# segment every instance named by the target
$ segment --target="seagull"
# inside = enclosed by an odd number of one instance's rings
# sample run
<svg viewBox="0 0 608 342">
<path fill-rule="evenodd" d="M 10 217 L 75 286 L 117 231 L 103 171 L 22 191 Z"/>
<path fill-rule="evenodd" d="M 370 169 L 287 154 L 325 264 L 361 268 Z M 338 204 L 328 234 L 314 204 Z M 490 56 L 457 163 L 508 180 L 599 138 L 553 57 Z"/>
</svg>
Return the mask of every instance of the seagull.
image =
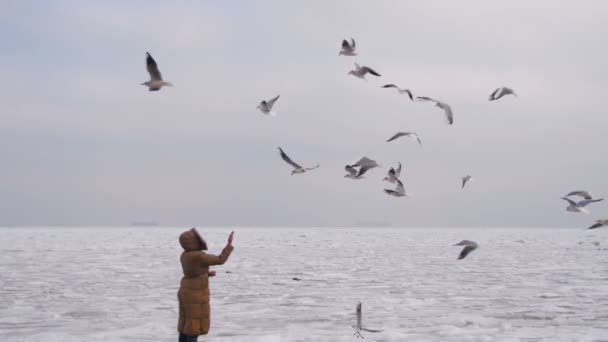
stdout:
<svg viewBox="0 0 608 342">
<path fill-rule="evenodd" d="M 355 179 L 359 179 L 363 178 L 362 176 L 368 171 L 374 167 L 370 166 L 361 166 L 358 171 L 353 165 L 346 165 L 345 167 L 345 171 L 348 172 L 344 177 L 346 178 Z"/>
<path fill-rule="evenodd" d="M 364 166 L 368 166 L 371 168 L 378 167 L 380 166 L 376 161 L 371 159 L 364 156 L 360 160 L 353 164 L 352 165 L 352 166 L 357 167 Z"/>
<path fill-rule="evenodd" d="M 351 38 L 350 44 L 345 38 L 342 42 L 341 50 L 339 53 L 339 57 L 340 55 L 351 56 L 356 56 L 357 54 L 355 50 L 356 46 L 355 42 L 353 38 Z"/>
<path fill-rule="evenodd" d="M 378 330 L 365 328 L 362 325 L 362 304 L 363 303 L 359 302 L 356 307 L 356 320 L 357 318 L 356 325 L 352 327 L 355 328 L 356 332 L 352 335 L 359 337 L 357 338 L 363 338 L 361 331 L 369 332 L 373 333 L 382 332 L 382 330 Z"/>
<path fill-rule="evenodd" d="M 589 192 L 581 190 L 576 190 L 578 191 L 573 191 L 569 193 L 565 196 L 563 197 L 578 196 L 579 196 L 585 199 L 592 199 L 592 197 L 589 193 Z"/>
<path fill-rule="evenodd" d="M 390 142 L 403 136 L 416 139 L 419 143 L 421 147 L 422 144 L 421 141 L 417 133 L 411 132 L 399 132 L 395 134 L 392 137 L 387 140 L 387 142 Z"/>
<path fill-rule="evenodd" d="M 366 79 L 365 76 L 368 72 L 369 73 L 375 76 L 381 76 L 381 75 L 372 69 L 366 66 L 360 66 L 359 64 L 355 63 L 354 62 L 355 68 L 356 69 L 349 71 L 348 75 L 352 75 L 361 79 Z"/>
<path fill-rule="evenodd" d="M 281 157 L 284 161 L 293 167 L 294 169 L 291 174 L 291 175 L 304 173 L 304 172 L 312 170 L 317 168 L 319 167 L 318 163 L 316 166 L 309 168 L 304 168 L 302 167 L 298 164 L 292 161 L 282 149 L 282 148 L 278 147 Z"/>
<path fill-rule="evenodd" d="M 276 115 L 273 111 L 272 113 L 272 108 L 276 101 L 279 99 L 280 95 L 277 95 L 276 97 L 270 100 L 266 101 L 265 100 L 260 103 L 257 108 L 264 114 L 270 115 L 272 116 L 276 116 Z"/>
<path fill-rule="evenodd" d="M 414 101 L 413 96 L 410 90 L 406 89 L 402 89 L 400 88 L 394 84 L 387 84 L 381 87 L 384 88 L 394 88 L 398 90 L 399 94 L 407 94 L 410 99 L 410 100 Z"/>
<path fill-rule="evenodd" d="M 578 202 L 576 202 L 566 197 L 562 197 L 562 199 L 568 201 L 569 205 L 566 209 L 567 211 L 572 212 L 581 212 L 587 214 L 591 213 L 584 207 L 591 203 L 602 201 L 604 199 L 585 199 Z"/>
<path fill-rule="evenodd" d="M 141 84 L 148 87 L 150 91 L 156 91 L 160 90 L 164 86 L 173 86 L 173 84 L 169 82 L 163 81 L 162 76 L 159 70 L 156 62 L 150 54 L 149 52 L 146 52 L 147 57 L 146 58 L 146 67 L 148 72 L 150 76 L 150 81 L 145 82 Z"/>
<path fill-rule="evenodd" d="M 348 173 L 343 177 L 353 179 L 360 179 L 369 170 L 380 166 L 376 161 L 366 157 L 362 157 L 359 161 L 351 165 L 346 165 L 344 170 Z M 359 166 L 359 170 L 355 169 Z"/>
<path fill-rule="evenodd" d="M 458 261 L 459 260 L 464 258 L 474 250 L 478 248 L 478 244 L 472 241 L 468 240 L 462 240 L 462 241 L 454 245 L 455 246 L 465 246 L 462 250 L 458 257 Z"/>
<path fill-rule="evenodd" d="M 599 228 L 604 226 L 608 226 L 608 220 L 597 220 L 595 224 L 586 229 L 594 229 Z"/>
<path fill-rule="evenodd" d="M 391 196 L 398 197 L 402 197 L 407 196 L 407 195 L 402 182 L 398 179 L 396 179 L 396 181 L 397 185 L 395 190 L 388 189 L 384 189 L 384 192 L 389 195 Z"/>
<path fill-rule="evenodd" d="M 447 120 L 448 124 L 452 125 L 454 121 L 453 117 L 453 113 L 451 107 L 447 104 L 443 102 L 427 97 L 416 97 L 416 100 L 421 101 L 427 101 L 434 102 L 436 107 L 443 109 Z"/>
<path fill-rule="evenodd" d="M 387 177 L 386 176 L 383 180 L 387 181 L 394 184 L 395 182 L 399 180 L 401 172 L 402 167 L 401 163 L 398 163 L 398 165 L 397 169 L 395 169 L 391 167 L 388 172 Z"/>
<path fill-rule="evenodd" d="M 517 96 L 513 89 L 506 87 L 502 87 L 498 88 L 490 95 L 488 100 L 491 101 L 497 100 L 506 95 L 512 95 Z"/>
<path fill-rule="evenodd" d="M 463 177 L 462 178 L 462 184 L 461 189 L 463 189 L 467 183 L 468 182 L 471 180 L 472 180 L 472 176 L 468 175 L 467 175 Z"/>
</svg>

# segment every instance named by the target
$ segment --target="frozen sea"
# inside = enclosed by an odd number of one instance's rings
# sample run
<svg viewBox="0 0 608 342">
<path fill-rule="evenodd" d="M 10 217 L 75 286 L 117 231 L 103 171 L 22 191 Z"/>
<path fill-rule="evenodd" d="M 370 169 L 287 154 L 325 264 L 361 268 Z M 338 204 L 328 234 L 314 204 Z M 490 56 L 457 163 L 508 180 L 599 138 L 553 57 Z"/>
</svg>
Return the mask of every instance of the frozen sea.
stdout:
<svg viewBox="0 0 608 342">
<path fill-rule="evenodd" d="M 370 328 L 383 329 L 382 333 L 364 333 L 366 341 L 608 341 L 608 230 L 550 229 L 315 229 L 237 229 L 235 240 L 235 251 L 227 264 L 216 268 L 218 275 L 211 279 L 212 312 L 211 333 L 199 341 L 353 341 L 354 308 L 358 301 L 363 302 L 364 324 Z M 182 228 L 11 228 L 0 230 L 0 341 L 176 341 L 177 289 L 181 275 L 178 238 Z M 219 253 L 226 239 L 229 229 L 199 229 L 210 245 L 210 252 Z M 475 240 L 481 246 L 464 260 L 456 261 L 460 249 L 451 245 L 463 239 Z"/>
</svg>

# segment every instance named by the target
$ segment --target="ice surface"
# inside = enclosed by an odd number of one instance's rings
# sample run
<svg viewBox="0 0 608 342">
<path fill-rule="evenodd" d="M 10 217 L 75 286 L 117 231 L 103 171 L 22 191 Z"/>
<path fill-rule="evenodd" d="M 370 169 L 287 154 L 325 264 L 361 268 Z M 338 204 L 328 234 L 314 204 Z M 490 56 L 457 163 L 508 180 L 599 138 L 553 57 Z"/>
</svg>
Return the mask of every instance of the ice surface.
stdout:
<svg viewBox="0 0 608 342">
<path fill-rule="evenodd" d="M 363 333 L 367 341 L 537 341 L 608 341 L 608 251 L 591 243 L 608 237 L 608 230 L 591 233 L 579 230 L 552 229 L 239 229 L 235 239 L 235 250 L 227 265 L 215 268 L 219 275 L 211 279 L 212 305 L 211 333 L 200 341 L 353 341 L 354 308 L 358 300 L 363 302 L 364 326 L 384 330 L 377 334 Z M 43 228 L 0 229 L 0 341 L 176 341 L 177 289 L 181 275 L 177 237 L 183 229 L 157 228 L 89 228 L 75 229 Z M 213 252 L 219 253 L 228 235 L 228 229 L 201 229 Z M 475 240 L 481 247 L 462 260 L 456 261 L 460 249 L 451 245 L 463 239 Z"/>
</svg>

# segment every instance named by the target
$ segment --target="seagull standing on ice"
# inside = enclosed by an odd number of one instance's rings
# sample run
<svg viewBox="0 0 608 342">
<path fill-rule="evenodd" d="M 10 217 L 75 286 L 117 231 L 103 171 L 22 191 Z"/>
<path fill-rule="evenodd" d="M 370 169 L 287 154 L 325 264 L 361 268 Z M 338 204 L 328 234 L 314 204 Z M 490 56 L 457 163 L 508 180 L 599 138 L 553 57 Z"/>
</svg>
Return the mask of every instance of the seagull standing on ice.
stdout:
<svg viewBox="0 0 608 342">
<path fill-rule="evenodd" d="M 422 145 L 421 141 L 417 133 L 411 132 L 399 132 L 395 134 L 392 137 L 387 140 L 387 142 L 390 142 L 401 137 L 406 137 L 415 139 L 419 142 L 420 146 Z"/>
<path fill-rule="evenodd" d="M 361 336 L 361 331 L 369 332 L 373 333 L 382 332 L 382 330 L 378 330 L 365 328 L 362 325 L 362 304 L 363 303 L 359 302 L 356 307 L 356 325 L 352 327 L 356 330 L 353 336 L 357 336 L 359 338 L 363 338 L 362 334 Z"/>
<path fill-rule="evenodd" d="M 506 87 L 502 87 L 498 88 L 490 95 L 488 100 L 490 101 L 494 101 L 499 99 L 507 95 L 513 95 L 517 97 L 517 95 L 514 91 L 513 89 Z"/>
<path fill-rule="evenodd" d="M 465 185 L 471 180 L 472 180 L 472 176 L 468 175 L 467 175 L 463 177 L 462 178 L 462 184 L 461 189 L 464 189 Z"/>
<path fill-rule="evenodd" d="M 402 166 L 400 162 L 399 161 L 397 169 L 395 169 L 391 167 L 388 172 L 387 177 L 386 176 L 383 180 L 393 184 L 397 181 L 399 180 L 402 168 Z"/>
<path fill-rule="evenodd" d="M 278 147 L 278 149 L 280 153 L 281 158 L 287 163 L 293 167 L 294 169 L 291 174 L 291 175 L 304 173 L 304 172 L 312 170 L 317 168 L 319 167 L 318 163 L 316 166 L 309 168 L 304 168 L 298 164 L 292 161 L 288 155 L 281 149 L 283 148 Z"/>
<path fill-rule="evenodd" d="M 595 224 L 586 229 L 594 229 L 599 228 L 604 226 L 608 226 L 608 220 L 597 220 Z"/>
<path fill-rule="evenodd" d="M 146 67 L 148 72 L 150 76 L 150 80 L 141 84 L 148 87 L 150 91 L 156 91 L 160 90 L 164 86 L 173 86 L 173 84 L 167 81 L 163 81 L 162 76 L 159 70 L 156 62 L 150 54 L 149 52 L 146 52 L 147 57 L 146 58 Z"/>
<path fill-rule="evenodd" d="M 464 258 L 473 251 L 478 248 L 478 244 L 472 241 L 468 240 L 462 240 L 462 241 L 454 245 L 455 246 L 465 246 L 461 251 L 461 252 L 458 257 L 458 261 L 459 260 Z"/>
<path fill-rule="evenodd" d="M 414 99 L 412 94 L 410 90 L 406 89 L 402 89 L 397 86 L 398 85 L 392 84 L 387 84 L 381 87 L 384 88 L 393 88 L 397 89 L 399 94 L 407 94 L 410 99 L 411 100 L 413 101 Z"/>
<path fill-rule="evenodd" d="M 351 56 L 356 56 L 357 54 L 355 50 L 356 46 L 355 42 L 353 38 L 351 38 L 350 44 L 345 38 L 342 42 L 341 50 L 338 55 Z"/>
<path fill-rule="evenodd" d="M 266 101 L 265 100 L 260 103 L 257 108 L 264 114 L 273 116 L 277 116 L 276 115 L 272 110 L 273 106 L 278 99 L 279 99 L 280 95 L 277 95 L 276 97 L 270 100 Z"/>
<path fill-rule="evenodd" d="M 434 102 L 436 107 L 437 107 L 443 110 L 448 124 L 452 125 L 454 121 L 453 112 L 450 106 L 447 104 L 443 102 L 427 97 L 417 97 L 415 98 L 419 101 L 427 101 Z"/>
<path fill-rule="evenodd" d="M 562 197 L 562 199 L 568 202 L 569 204 L 566 210 L 570 212 L 581 212 L 586 214 L 590 214 L 589 209 L 588 211 L 585 207 L 591 203 L 598 202 L 603 200 L 603 198 L 599 199 L 585 199 L 578 202 L 576 202 L 566 197 Z"/>
<path fill-rule="evenodd" d="M 366 66 L 360 66 L 359 64 L 355 63 L 354 62 L 355 68 L 356 69 L 349 71 L 348 75 L 352 75 L 361 79 L 365 79 L 366 81 L 365 75 L 369 73 L 375 76 L 382 76 L 374 70 Z"/>
</svg>

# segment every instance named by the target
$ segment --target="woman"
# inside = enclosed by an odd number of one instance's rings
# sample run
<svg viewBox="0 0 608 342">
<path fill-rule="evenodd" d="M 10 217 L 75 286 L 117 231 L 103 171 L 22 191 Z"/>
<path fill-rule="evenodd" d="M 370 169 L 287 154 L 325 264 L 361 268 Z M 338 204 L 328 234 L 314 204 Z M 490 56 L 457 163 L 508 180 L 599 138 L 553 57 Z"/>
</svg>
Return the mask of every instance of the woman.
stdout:
<svg viewBox="0 0 608 342">
<path fill-rule="evenodd" d="M 209 266 L 216 265 L 221 265 L 225 263 L 233 250 L 232 243 L 234 232 L 230 233 L 227 244 L 219 256 L 208 254 L 202 251 L 207 251 L 207 245 L 205 241 L 199 234 L 195 228 L 180 234 L 179 241 L 184 250 L 180 258 L 184 276 L 181 280 L 180 288 L 178 292 L 179 308 L 179 319 L 178 324 L 179 342 L 196 342 L 199 335 L 207 335 L 210 325 L 210 312 L 209 297 L 208 276 L 215 276 L 215 272 L 209 270 Z"/>
</svg>

